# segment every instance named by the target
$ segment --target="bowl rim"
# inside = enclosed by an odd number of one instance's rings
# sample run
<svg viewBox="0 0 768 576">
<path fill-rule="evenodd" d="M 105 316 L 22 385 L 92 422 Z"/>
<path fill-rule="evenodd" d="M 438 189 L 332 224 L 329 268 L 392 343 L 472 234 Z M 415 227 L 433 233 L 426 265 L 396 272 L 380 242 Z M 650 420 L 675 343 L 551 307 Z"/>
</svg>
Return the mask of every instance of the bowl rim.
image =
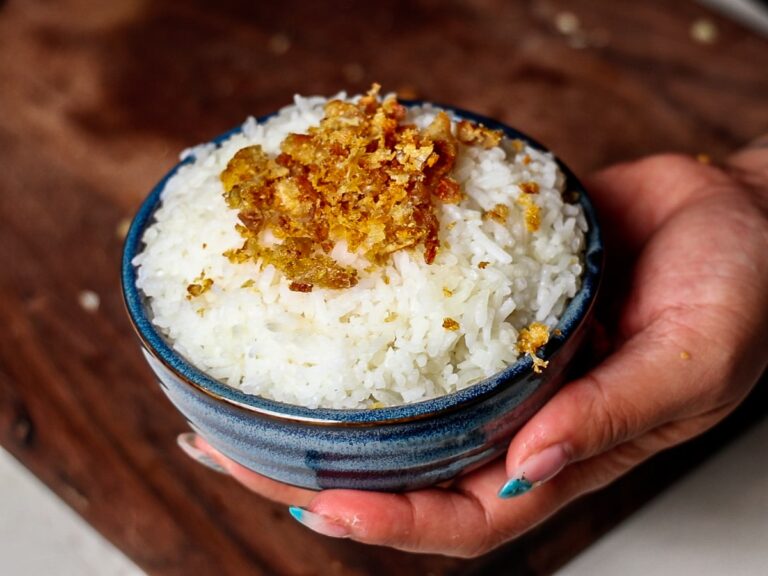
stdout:
<svg viewBox="0 0 768 576">
<path fill-rule="evenodd" d="M 194 153 L 187 153 L 153 188 L 141 204 L 129 227 L 122 252 L 121 277 L 123 300 L 133 327 L 146 351 L 182 382 L 205 394 L 217 402 L 222 402 L 234 408 L 272 419 L 318 425 L 374 425 L 412 421 L 454 411 L 479 401 L 512 385 L 533 371 L 533 361 L 526 355 L 495 375 L 453 393 L 413 403 L 373 409 L 310 408 L 281 402 L 244 392 L 208 376 L 172 348 L 168 341 L 151 322 L 144 297 L 136 286 L 136 268 L 131 261 L 143 248 L 143 232 L 151 222 L 167 182 L 183 167 L 195 161 Z M 597 295 L 604 265 L 604 251 L 596 211 L 584 187 L 569 168 L 553 154 L 554 159 L 566 178 L 565 190 L 576 193 L 588 224 L 583 260 L 584 270 L 580 289 L 567 305 L 556 327 L 558 331 L 537 354 L 545 361 L 555 356 L 589 315 Z M 551 152 L 528 135 L 500 122 L 457 107 L 419 100 L 398 100 L 407 107 L 429 106 L 449 112 L 454 119 L 467 119 L 501 131 L 510 139 L 520 139 L 533 148 L 545 152 Z M 207 143 L 218 145 L 244 129 L 242 124 L 221 134 Z M 256 123 L 263 123 L 278 114 L 274 113 L 256 118 Z"/>
</svg>

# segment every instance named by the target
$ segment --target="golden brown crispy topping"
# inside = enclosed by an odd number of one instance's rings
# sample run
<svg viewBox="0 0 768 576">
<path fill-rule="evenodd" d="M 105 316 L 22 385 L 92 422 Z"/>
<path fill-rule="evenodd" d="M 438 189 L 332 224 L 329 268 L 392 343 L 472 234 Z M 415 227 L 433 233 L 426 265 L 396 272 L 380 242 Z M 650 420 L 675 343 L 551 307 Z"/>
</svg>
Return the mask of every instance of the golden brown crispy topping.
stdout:
<svg viewBox="0 0 768 576">
<path fill-rule="evenodd" d="M 433 194 L 444 203 L 449 204 L 457 204 L 462 200 L 463 196 L 459 183 L 453 179 L 448 177 L 444 177 L 438 182 Z"/>
<path fill-rule="evenodd" d="M 549 331 L 546 325 L 538 322 L 533 322 L 528 327 L 524 328 L 520 331 L 516 345 L 519 353 L 528 354 L 532 359 L 534 372 L 539 373 L 548 366 L 548 361 L 544 361 L 536 355 L 537 350 L 549 341 Z"/>
<path fill-rule="evenodd" d="M 459 323 L 455 320 L 449 317 L 445 317 L 442 326 L 443 328 L 450 331 L 457 331 L 460 327 Z"/>
<path fill-rule="evenodd" d="M 540 207 L 532 200 L 531 195 L 525 194 L 517 198 L 517 203 L 521 205 L 524 209 L 524 219 L 527 230 L 531 232 L 539 230 L 541 218 L 540 213 Z"/>
<path fill-rule="evenodd" d="M 481 124 L 477 124 L 466 120 L 461 120 L 457 125 L 457 139 L 462 143 L 468 145 L 476 145 L 488 149 L 495 147 L 499 144 L 503 135 L 501 131 L 489 129 Z"/>
<path fill-rule="evenodd" d="M 509 213 L 509 207 L 505 205 L 501 204 L 496 204 L 493 209 L 487 211 L 483 214 L 483 218 L 487 220 L 490 219 L 495 221 L 501 224 L 505 224 Z"/>
<path fill-rule="evenodd" d="M 531 181 L 520 183 L 519 186 L 522 192 L 528 194 L 539 194 L 539 187 L 538 183 Z"/>
<path fill-rule="evenodd" d="M 478 267 L 481 269 L 485 269 L 490 263 L 486 261 L 482 261 L 478 263 Z"/>
<path fill-rule="evenodd" d="M 197 279 L 192 283 L 187 286 L 187 299 L 189 300 L 194 297 L 197 297 L 208 291 L 213 286 L 214 282 L 211 278 L 205 278 L 202 274 L 199 279 Z"/>
<path fill-rule="evenodd" d="M 250 146 L 237 152 L 221 175 L 227 205 L 237 210 L 241 224 L 237 229 L 245 240 L 242 247 L 224 254 L 234 262 L 262 259 L 263 264 L 272 264 L 292 281 L 291 290 L 308 291 L 313 286 L 328 288 L 346 288 L 357 284 L 357 271 L 334 261 L 328 254 L 338 241 L 345 241 L 350 252 L 360 251 L 373 264 L 384 264 L 393 252 L 423 246 L 425 263 L 433 263 L 439 244 L 435 202 L 457 203 L 463 198 L 459 184 L 450 177 L 459 145 L 451 130 L 451 120 L 445 112 L 440 112 L 425 130 L 403 123 L 406 111 L 393 96 L 379 102 L 380 85 L 374 84 L 370 91 L 356 103 L 334 100 L 326 103 L 324 116 L 319 126 L 310 128 L 307 134 L 291 134 L 281 143 L 281 154 L 272 159 L 258 146 Z M 270 230 L 280 244 L 265 246 L 260 239 L 264 230 Z"/>
<path fill-rule="evenodd" d="M 313 285 L 309 283 L 305 283 L 293 281 L 289 286 L 289 289 L 293 291 L 307 293 L 311 292 L 313 288 Z"/>
</svg>

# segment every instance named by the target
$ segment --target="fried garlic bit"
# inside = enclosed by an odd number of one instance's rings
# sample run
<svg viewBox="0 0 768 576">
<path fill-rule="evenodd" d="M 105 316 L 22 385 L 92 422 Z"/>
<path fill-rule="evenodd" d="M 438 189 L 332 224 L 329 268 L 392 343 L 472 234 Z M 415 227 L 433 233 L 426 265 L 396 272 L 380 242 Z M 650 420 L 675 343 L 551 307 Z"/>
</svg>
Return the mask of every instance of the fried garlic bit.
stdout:
<svg viewBox="0 0 768 576">
<path fill-rule="evenodd" d="M 461 143 L 469 145 L 478 145 L 485 149 L 489 149 L 499 145 L 502 137 L 502 132 L 498 130 L 493 130 L 486 127 L 481 124 L 476 124 L 466 120 L 461 120 L 457 125 L 457 138 Z"/>
<path fill-rule="evenodd" d="M 407 110 L 392 97 L 379 100 L 380 85 L 374 84 L 370 91 L 356 103 L 334 100 L 327 103 L 319 126 L 310 128 L 307 134 L 289 134 L 281 144 L 281 153 L 272 159 L 257 144 L 237 151 L 221 175 L 226 200 L 230 208 L 236 209 L 241 223 L 237 229 L 245 240 L 242 247 L 225 253 L 234 262 L 262 259 L 264 264 L 272 264 L 292 281 L 290 289 L 309 292 L 313 286 L 340 289 L 354 286 L 358 281 L 356 270 L 335 261 L 329 254 L 337 242 L 345 241 L 349 251 L 362 253 L 372 264 L 383 265 L 395 251 L 423 246 L 425 263 L 432 264 L 439 248 L 436 202 L 457 203 L 463 198 L 460 186 L 451 176 L 458 150 L 458 142 L 451 130 L 451 120 L 445 112 L 439 112 L 432 123 L 423 130 L 403 122 Z M 485 127 L 472 126 L 461 129 L 485 147 L 495 138 Z M 280 244 L 265 246 L 260 239 L 264 230 L 270 230 Z"/>
<path fill-rule="evenodd" d="M 533 362 L 533 369 L 535 373 L 539 373 L 548 366 L 548 361 L 545 361 L 536 355 L 537 350 L 548 342 L 549 338 L 549 331 L 547 326 L 542 323 L 534 322 L 520 331 L 516 345 L 518 352 L 530 356 Z"/>
<path fill-rule="evenodd" d="M 517 199 L 517 203 L 523 207 L 524 211 L 523 216 L 526 228 L 530 232 L 534 232 L 539 229 L 541 220 L 540 212 L 540 208 L 533 200 L 531 196 L 539 193 L 540 189 L 538 183 L 531 181 L 519 183 L 519 187 L 522 193 L 520 197 Z"/>
<path fill-rule="evenodd" d="M 445 329 L 451 331 L 456 331 L 460 328 L 460 324 L 452 318 L 448 317 L 443 319 L 442 327 Z"/>
<path fill-rule="evenodd" d="M 201 272 L 200 276 L 187 286 L 187 299 L 190 300 L 194 297 L 198 297 L 208 291 L 212 287 L 214 283 L 213 279 L 205 277 L 205 272 Z"/>
<path fill-rule="evenodd" d="M 538 194 L 540 190 L 539 184 L 533 181 L 528 181 L 526 182 L 522 182 L 519 187 L 523 193 L 528 194 Z"/>
<path fill-rule="evenodd" d="M 492 209 L 487 211 L 483 213 L 483 219 L 489 220 L 493 220 L 501 224 L 505 224 L 509 213 L 509 207 L 503 204 L 496 204 Z"/>
<path fill-rule="evenodd" d="M 517 203 L 523 207 L 524 211 L 523 216 L 526 228 L 529 232 L 535 232 L 539 229 L 541 221 L 540 208 L 534 201 L 529 194 L 523 194 L 517 199 Z"/>
</svg>

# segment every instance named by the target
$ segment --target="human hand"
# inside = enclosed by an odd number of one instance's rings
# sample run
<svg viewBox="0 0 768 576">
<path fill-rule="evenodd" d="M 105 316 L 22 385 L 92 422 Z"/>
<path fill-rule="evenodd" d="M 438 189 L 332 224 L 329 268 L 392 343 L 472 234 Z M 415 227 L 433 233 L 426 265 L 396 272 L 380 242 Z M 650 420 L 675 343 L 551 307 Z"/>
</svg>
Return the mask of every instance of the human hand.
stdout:
<svg viewBox="0 0 768 576">
<path fill-rule="evenodd" d="M 587 374 L 563 387 L 513 438 L 505 461 L 498 460 L 445 486 L 398 494 L 329 490 L 318 493 L 283 485 L 252 472 L 220 455 L 201 438 L 184 434 L 179 441 L 186 450 L 214 460 L 243 485 L 264 496 L 291 505 L 294 516 L 310 528 L 327 535 L 414 551 L 469 557 L 479 555 L 523 533 L 578 496 L 608 484 L 651 455 L 703 432 L 727 415 L 745 396 L 768 364 L 768 296 L 768 146 L 748 148 L 729 158 L 723 170 L 683 156 L 658 156 L 612 167 L 595 176 L 588 187 L 600 214 L 609 249 L 616 248 L 608 269 L 616 286 L 609 281 L 602 296 L 610 317 L 602 319 L 613 339 L 613 351 Z M 626 277 L 617 278 L 618 270 L 626 271 Z"/>
</svg>

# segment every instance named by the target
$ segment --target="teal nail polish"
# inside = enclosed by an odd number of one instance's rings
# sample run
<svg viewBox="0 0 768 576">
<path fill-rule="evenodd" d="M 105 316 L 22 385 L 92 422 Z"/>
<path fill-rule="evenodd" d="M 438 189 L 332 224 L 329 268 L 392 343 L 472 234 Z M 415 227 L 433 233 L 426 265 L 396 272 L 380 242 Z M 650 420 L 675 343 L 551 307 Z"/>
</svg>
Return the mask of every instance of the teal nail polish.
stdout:
<svg viewBox="0 0 768 576">
<path fill-rule="evenodd" d="M 327 536 L 339 538 L 346 538 L 350 536 L 350 532 L 346 525 L 337 519 L 333 519 L 297 506 L 290 506 L 288 509 L 291 516 L 297 521 L 308 528 L 314 531 Z"/>
<path fill-rule="evenodd" d="M 304 513 L 304 511 L 302 508 L 295 506 L 290 506 L 289 508 L 289 512 L 292 517 L 299 522 L 302 522 Z"/>
<path fill-rule="evenodd" d="M 498 494 L 499 497 L 504 499 L 518 496 L 526 493 L 533 488 L 533 484 L 524 477 L 519 478 L 512 478 L 502 487 Z"/>
</svg>

